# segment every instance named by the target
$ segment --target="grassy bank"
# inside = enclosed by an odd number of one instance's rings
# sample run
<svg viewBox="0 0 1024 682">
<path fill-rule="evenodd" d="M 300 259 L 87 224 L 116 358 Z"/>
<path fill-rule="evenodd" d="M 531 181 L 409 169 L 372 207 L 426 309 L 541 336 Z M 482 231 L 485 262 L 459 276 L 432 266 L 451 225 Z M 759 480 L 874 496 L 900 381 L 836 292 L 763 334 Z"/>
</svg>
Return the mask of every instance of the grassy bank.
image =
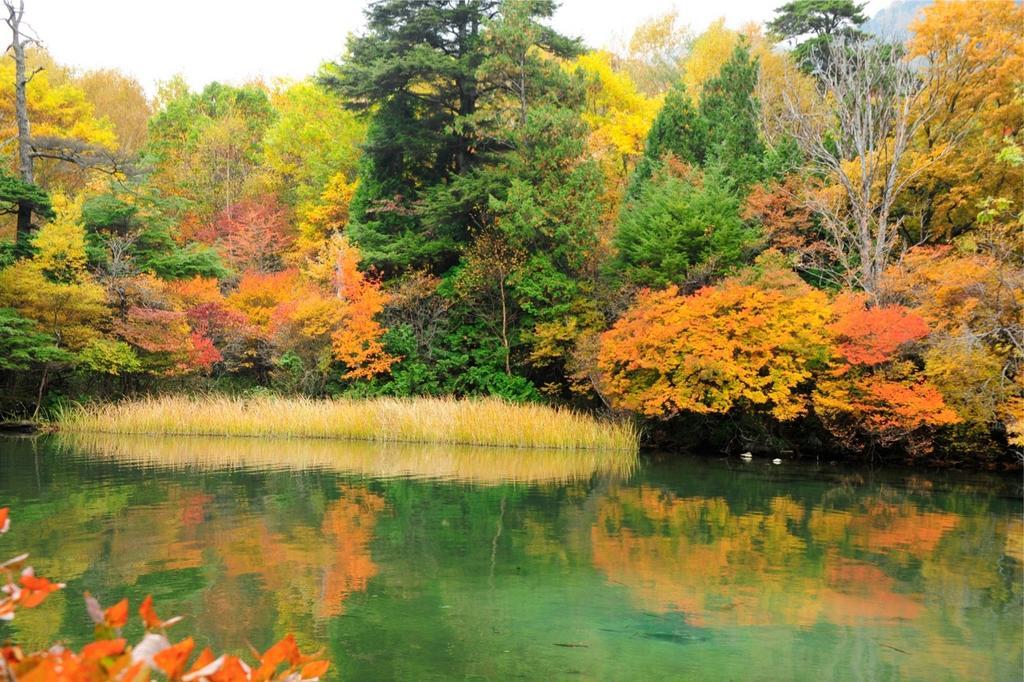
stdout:
<svg viewBox="0 0 1024 682">
<path fill-rule="evenodd" d="M 497 399 L 461 400 L 444 398 L 347 400 L 319 400 L 277 397 L 241 398 L 218 396 L 166 396 L 114 403 L 85 405 L 66 409 L 56 416 L 61 431 L 127 434 L 200 435 L 317 438 L 387 442 L 408 442 L 576 450 L 637 450 L 639 435 L 633 424 L 600 420 L 574 411 L 529 404 L 511 404 Z"/>
</svg>

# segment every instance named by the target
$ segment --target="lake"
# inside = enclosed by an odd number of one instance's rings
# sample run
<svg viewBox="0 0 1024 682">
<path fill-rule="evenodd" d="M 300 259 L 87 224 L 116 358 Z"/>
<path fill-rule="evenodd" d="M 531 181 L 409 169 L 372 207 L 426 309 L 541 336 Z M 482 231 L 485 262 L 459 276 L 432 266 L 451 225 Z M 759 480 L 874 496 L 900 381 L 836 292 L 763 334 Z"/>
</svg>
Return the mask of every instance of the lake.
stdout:
<svg viewBox="0 0 1024 682">
<path fill-rule="evenodd" d="M 153 594 L 160 616 L 186 616 L 172 631 L 223 651 L 246 652 L 248 642 L 261 649 L 290 631 L 304 648 L 324 647 L 333 664 L 333 679 L 802 679 L 1020 680 L 1022 671 L 1024 530 L 1019 476 L 841 467 L 811 463 L 626 456 L 255 439 L 80 436 L 0 440 L 0 506 L 11 506 L 12 530 L 0 540 L 0 559 L 28 550 L 38 573 L 67 582 L 67 589 L 0 629 L 0 635 L 36 649 L 58 639 L 77 646 L 90 640 L 91 627 L 80 596 L 88 589 L 107 605 L 127 595 L 134 611 L 145 594 Z M 127 635 L 134 641 L 142 634 L 134 616 Z"/>
</svg>

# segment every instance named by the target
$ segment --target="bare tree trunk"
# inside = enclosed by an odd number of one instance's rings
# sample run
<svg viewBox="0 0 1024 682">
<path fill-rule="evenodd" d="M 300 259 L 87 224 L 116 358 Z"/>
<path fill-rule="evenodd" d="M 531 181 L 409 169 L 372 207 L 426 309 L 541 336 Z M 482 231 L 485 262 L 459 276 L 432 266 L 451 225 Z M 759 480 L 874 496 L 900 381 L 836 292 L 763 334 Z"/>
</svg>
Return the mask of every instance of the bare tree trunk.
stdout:
<svg viewBox="0 0 1024 682">
<path fill-rule="evenodd" d="M 29 119 L 27 105 L 27 85 L 32 76 L 26 76 L 26 63 L 25 48 L 32 40 L 24 37 L 21 31 L 21 23 L 24 13 L 24 0 L 19 0 L 16 8 L 13 0 L 3 0 L 8 12 L 7 22 L 12 34 L 12 41 L 8 49 L 13 52 L 15 64 L 15 115 L 17 127 L 19 170 L 20 179 L 29 184 L 34 183 L 34 172 Z M 19 204 L 17 219 L 17 242 L 26 240 L 32 224 L 32 205 L 25 202 Z"/>
<path fill-rule="evenodd" d="M 44 366 L 42 375 L 38 390 L 36 406 L 32 416 L 33 421 L 37 418 L 39 414 L 48 376 L 49 365 L 47 362 Z"/>
<path fill-rule="evenodd" d="M 510 346 L 508 336 L 508 317 L 506 297 L 504 281 L 505 276 L 502 272 L 499 283 L 502 315 L 502 329 L 501 327 L 502 340 L 505 352 L 505 371 L 508 376 L 512 376 L 510 365 Z"/>
<path fill-rule="evenodd" d="M 896 200 L 912 179 L 925 170 L 925 164 L 910 168 L 904 160 L 914 138 L 936 114 L 937 100 L 928 96 L 927 71 L 922 72 L 902 58 L 900 50 L 869 41 L 830 40 L 826 57 L 816 74 L 822 106 L 810 111 L 784 91 L 783 127 L 801 148 L 807 161 L 808 173 L 833 180 L 842 191 L 841 199 L 813 193 L 807 205 L 821 218 L 848 286 L 858 286 L 873 294 L 886 267 L 901 238 L 901 219 L 892 217 Z M 951 151 L 960 138 L 954 137 L 944 153 Z M 937 162 L 942 155 L 935 155 L 927 165 Z"/>
</svg>

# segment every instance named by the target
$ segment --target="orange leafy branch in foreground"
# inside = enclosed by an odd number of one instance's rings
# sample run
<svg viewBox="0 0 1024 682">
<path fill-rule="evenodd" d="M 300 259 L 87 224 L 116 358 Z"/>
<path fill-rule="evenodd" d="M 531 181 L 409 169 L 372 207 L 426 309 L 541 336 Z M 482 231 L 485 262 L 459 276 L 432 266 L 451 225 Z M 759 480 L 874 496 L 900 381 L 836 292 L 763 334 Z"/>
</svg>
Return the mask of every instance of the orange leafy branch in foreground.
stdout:
<svg viewBox="0 0 1024 682">
<path fill-rule="evenodd" d="M 140 643 L 132 646 L 120 635 L 129 618 L 129 603 L 126 598 L 104 610 L 94 597 L 85 593 L 86 608 L 95 625 L 95 641 L 85 646 L 78 653 L 57 644 L 44 651 L 25 654 L 17 645 L 0 646 L 0 680 L 26 682 L 100 682 L 111 680 L 130 682 L 146 682 L 153 678 L 184 682 L 312 682 L 320 679 L 327 671 L 330 663 L 317 655 L 309 656 L 301 654 L 293 636 L 289 634 L 258 656 L 254 666 L 233 655 L 215 656 L 209 648 L 204 649 L 188 664 L 196 645 L 190 636 L 172 645 L 165 630 L 181 618 L 161 619 L 155 612 L 151 596 L 147 596 L 137 611 L 147 631 Z M 65 586 L 34 575 L 32 568 L 24 565 L 29 555 L 23 554 L 0 565 L 4 583 L 0 591 L 0 619 L 12 621 L 17 610 L 34 608 L 43 602 L 49 594 Z M 0 535 L 10 528 L 9 509 L 0 507 Z"/>
</svg>

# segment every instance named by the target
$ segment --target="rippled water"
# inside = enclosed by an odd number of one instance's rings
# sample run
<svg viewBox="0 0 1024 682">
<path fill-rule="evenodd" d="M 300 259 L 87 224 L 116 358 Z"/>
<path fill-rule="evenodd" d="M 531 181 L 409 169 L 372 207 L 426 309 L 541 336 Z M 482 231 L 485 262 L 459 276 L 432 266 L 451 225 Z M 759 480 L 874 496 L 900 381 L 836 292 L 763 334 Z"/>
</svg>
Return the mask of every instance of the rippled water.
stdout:
<svg viewBox="0 0 1024 682">
<path fill-rule="evenodd" d="M 87 588 L 106 602 L 154 594 L 160 615 L 186 615 L 179 629 L 218 649 L 242 652 L 293 631 L 305 647 L 325 647 L 341 679 L 809 679 L 1021 679 L 1022 666 L 1022 568 L 1024 544 L 1019 478 L 887 470 L 853 472 L 802 464 L 681 459 L 660 462 L 587 455 L 261 440 L 92 438 L 0 440 L 0 505 L 12 506 L 13 528 L 0 542 L 0 557 L 28 549 L 39 572 L 68 582 L 68 588 L 0 630 L 0 635 L 34 648 L 58 639 L 77 645 L 88 640 L 90 628 L 80 595 Z"/>
</svg>

